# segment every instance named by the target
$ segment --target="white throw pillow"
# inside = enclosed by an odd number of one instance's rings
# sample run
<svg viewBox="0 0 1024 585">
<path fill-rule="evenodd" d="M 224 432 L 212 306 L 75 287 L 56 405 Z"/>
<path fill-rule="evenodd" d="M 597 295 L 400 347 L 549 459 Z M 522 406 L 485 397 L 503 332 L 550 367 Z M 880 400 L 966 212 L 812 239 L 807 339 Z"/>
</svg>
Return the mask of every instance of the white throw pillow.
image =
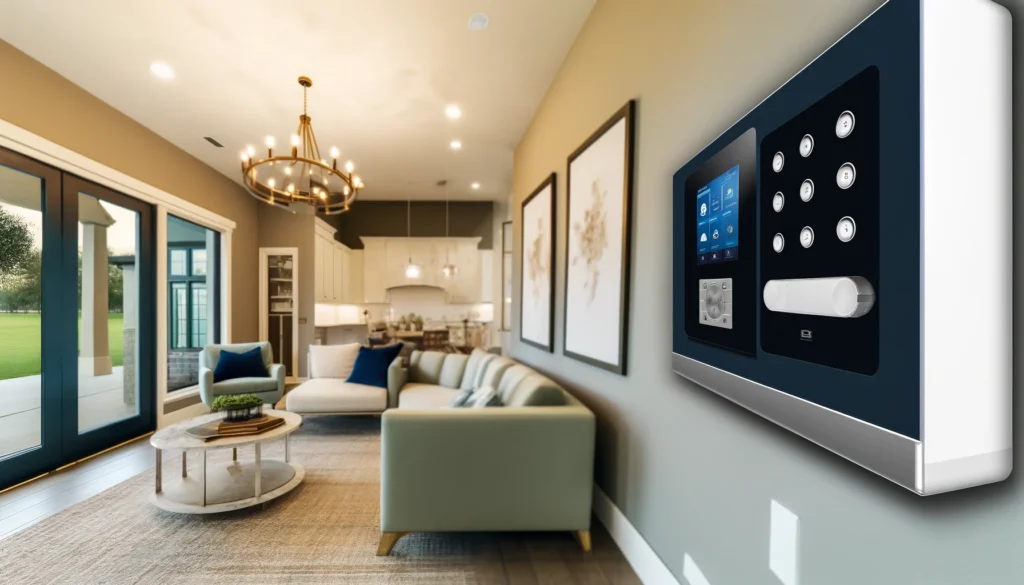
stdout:
<svg viewBox="0 0 1024 585">
<path fill-rule="evenodd" d="M 361 344 L 357 343 L 338 345 L 309 345 L 309 352 L 310 378 L 330 378 L 347 379 L 352 372 Z"/>
<path fill-rule="evenodd" d="M 466 407 L 480 408 L 494 406 L 502 406 L 500 396 L 495 388 L 488 386 L 484 386 L 472 392 L 473 393 L 463 406 Z"/>
</svg>

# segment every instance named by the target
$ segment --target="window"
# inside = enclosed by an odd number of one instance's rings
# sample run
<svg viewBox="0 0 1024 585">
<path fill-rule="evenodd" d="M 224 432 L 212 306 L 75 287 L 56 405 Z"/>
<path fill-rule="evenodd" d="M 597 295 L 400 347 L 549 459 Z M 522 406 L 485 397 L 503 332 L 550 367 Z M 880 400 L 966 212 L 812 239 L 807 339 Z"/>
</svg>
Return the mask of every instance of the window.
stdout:
<svg viewBox="0 0 1024 585">
<path fill-rule="evenodd" d="M 218 342 L 219 305 L 218 300 L 217 264 L 220 238 L 217 232 L 172 216 L 168 216 L 168 374 L 168 391 L 195 386 L 198 382 L 198 352 L 207 345 Z"/>
</svg>

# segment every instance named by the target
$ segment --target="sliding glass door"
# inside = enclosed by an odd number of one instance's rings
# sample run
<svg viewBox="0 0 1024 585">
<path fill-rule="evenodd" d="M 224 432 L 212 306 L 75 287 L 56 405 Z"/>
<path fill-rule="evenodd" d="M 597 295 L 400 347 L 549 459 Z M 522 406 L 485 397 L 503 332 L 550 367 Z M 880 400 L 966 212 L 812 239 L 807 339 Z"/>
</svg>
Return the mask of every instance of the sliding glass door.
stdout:
<svg viewBox="0 0 1024 585">
<path fill-rule="evenodd" d="M 65 248 L 69 248 L 63 268 L 65 282 L 76 282 L 75 297 L 67 306 L 66 319 L 77 319 L 78 335 L 63 337 L 65 354 L 78 357 L 65 363 L 63 430 L 64 452 L 76 460 L 154 429 L 155 279 L 153 212 L 151 205 L 66 173 L 63 179 Z"/>
<path fill-rule="evenodd" d="M 0 148 L 0 489 L 53 469 L 145 433 L 155 428 L 154 387 L 155 328 L 154 213 L 150 205 Z"/>
</svg>

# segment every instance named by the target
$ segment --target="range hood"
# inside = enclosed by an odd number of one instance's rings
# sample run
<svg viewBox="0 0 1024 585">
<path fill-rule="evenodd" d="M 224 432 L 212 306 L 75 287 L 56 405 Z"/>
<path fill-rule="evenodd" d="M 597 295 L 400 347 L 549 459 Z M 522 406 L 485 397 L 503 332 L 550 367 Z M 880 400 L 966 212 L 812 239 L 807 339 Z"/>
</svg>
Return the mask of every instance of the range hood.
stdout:
<svg viewBox="0 0 1024 585">
<path fill-rule="evenodd" d="M 437 285 L 421 284 L 403 284 L 387 287 L 386 289 L 388 292 L 398 290 L 409 291 L 422 290 L 427 291 L 431 290 L 436 291 L 446 292 L 446 288 Z"/>
</svg>

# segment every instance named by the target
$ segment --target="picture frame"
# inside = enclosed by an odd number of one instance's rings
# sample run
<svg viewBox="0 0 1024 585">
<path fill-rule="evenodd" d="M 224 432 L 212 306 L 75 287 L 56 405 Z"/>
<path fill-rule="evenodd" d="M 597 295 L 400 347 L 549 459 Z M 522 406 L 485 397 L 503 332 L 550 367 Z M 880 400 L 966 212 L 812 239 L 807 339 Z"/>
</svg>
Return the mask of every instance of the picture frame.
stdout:
<svg viewBox="0 0 1024 585">
<path fill-rule="evenodd" d="M 521 270 L 520 275 L 520 340 L 524 343 L 549 352 L 554 352 L 555 259 L 556 225 L 555 221 L 557 197 L 556 174 L 552 172 L 521 204 L 520 215 L 522 234 L 520 245 Z"/>
<path fill-rule="evenodd" d="M 594 132 L 567 159 L 565 231 L 566 235 L 565 266 L 563 355 L 624 376 L 627 368 L 634 168 L 635 100 L 630 100 Z"/>
</svg>

